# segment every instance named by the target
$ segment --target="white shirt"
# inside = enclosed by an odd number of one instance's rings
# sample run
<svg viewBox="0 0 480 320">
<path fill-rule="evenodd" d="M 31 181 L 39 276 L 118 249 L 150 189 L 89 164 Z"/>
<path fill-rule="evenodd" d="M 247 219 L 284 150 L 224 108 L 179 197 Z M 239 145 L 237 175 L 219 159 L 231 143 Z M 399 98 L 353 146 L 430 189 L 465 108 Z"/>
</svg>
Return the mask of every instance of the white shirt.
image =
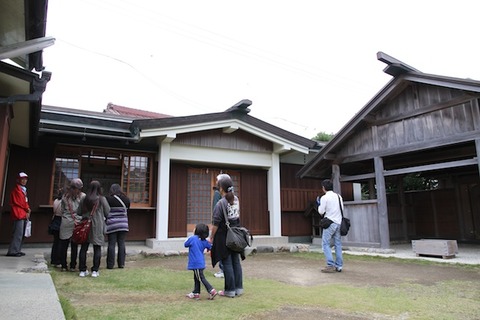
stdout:
<svg viewBox="0 0 480 320">
<path fill-rule="evenodd" d="M 339 224 L 341 223 L 342 215 L 339 202 L 339 196 L 342 208 L 343 210 L 343 200 L 340 195 L 338 195 L 332 191 L 327 191 L 320 199 L 320 205 L 318 208 L 318 212 L 321 214 L 326 214 L 324 215 L 335 223 Z"/>
</svg>

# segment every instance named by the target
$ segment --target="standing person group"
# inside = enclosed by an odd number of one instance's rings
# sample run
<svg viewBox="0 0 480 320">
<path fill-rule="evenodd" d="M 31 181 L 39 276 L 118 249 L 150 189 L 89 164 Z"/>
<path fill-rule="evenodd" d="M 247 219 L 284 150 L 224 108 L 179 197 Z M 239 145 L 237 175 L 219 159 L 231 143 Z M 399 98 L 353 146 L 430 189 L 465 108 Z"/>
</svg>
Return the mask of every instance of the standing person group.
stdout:
<svg viewBox="0 0 480 320">
<path fill-rule="evenodd" d="M 322 181 L 322 189 L 324 194 L 319 200 L 317 197 L 318 209 L 318 213 L 323 217 L 330 219 L 332 222 L 328 228 L 323 229 L 322 236 L 322 246 L 326 261 L 326 267 L 320 270 L 321 272 L 328 273 L 341 272 L 343 268 L 342 246 L 340 228 L 342 218 L 343 200 L 341 196 L 333 191 L 333 183 L 329 179 Z M 331 245 L 332 238 L 335 249 L 335 260 L 333 260 Z"/>
<path fill-rule="evenodd" d="M 59 235 L 60 241 L 60 260 L 62 271 L 69 271 L 75 272 L 78 254 L 78 245 L 71 240 L 73 233 L 74 226 L 80 219 L 77 214 L 77 211 L 81 201 L 85 197 L 85 193 L 82 192 L 83 184 L 82 180 L 78 178 L 70 180 L 70 185 L 62 198 L 61 203 L 62 221 L 60 225 L 60 231 Z M 71 248 L 70 264 L 68 269 L 67 260 L 67 255 L 69 244 Z"/>
<path fill-rule="evenodd" d="M 31 210 L 29 205 L 26 186 L 28 179 L 28 175 L 24 172 L 20 172 L 17 177 L 17 183 L 10 195 L 11 216 L 11 220 L 13 223 L 13 228 L 11 241 L 6 256 L 19 257 L 26 255 L 21 251 L 27 222 L 30 217 Z"/>
<path fill-rule="evenodd" d="M 212 254 L 211 256 L 213 268 L 217 263 L 222 262 L 223 266 L 224 280 L 224 290 L 218 292 L 219 295 L 232 298 L 242 295 L 244 291 L 243 286 L 243 278 L 241 262 L 245 257 L 243 254 L 232 251 L 226 247 L 226 236 L 227 230 L 225 216 L 226 215 L 230 226 L 240 226 L 240 215 L 239 200 L 235 194 L 232 180 L 230 176 L 226 174 L 221 174 L 217 177 L 219 190 L 222 196 L 215 206 L 213 213 L 213 225 L 210 240 L 212 244 Z"/>
<path fill-rule="evenodd" d="M 109 195 L 105 196 L 110 207 L 110 211 L 106 220 L 106 231 L 108 238 L 107 263 L 107 269 L 113 269 L 115 262 L 115 247 L 118 246 L 117 261 L 118 268 L 124 268 L 125 264 L 126 252 L 125 242 L 127 234 L 129 230 L 128 217 L 128 210 L 130 207 L 130 200 L 122 191 L 120 184 L 112 184 L 109 191 Z"/>
<path fill-rule="evenodd" d="M 87 242 L 81 244 L 79 260 L 79 277 L 85 277 L 90 273 L 87 269 L 87 253 L 90 242 L 93 246 L 94 251 L 93 256 L 92 277 L 98 277 L 101 258 L 101 248 L 104 243 L 104 238 L 105 220 L 110 211 L 110 207 L 106 199 L 102 194 L 101 186 L 99 182 L 93 179 L 90 183 L 85 197 L 80 202 L 77 213 L 82 219 L 91 219 L 91 227 Z"/>
<path fill-rule="evenodd" d="M 204 270 L 206 266 L 204 253 L 205 249 L 210 250 L 212 246 L 210 242 L 206 241 L 209 235 L 209 229 L 207 225 L 201 223 L 196 225 L 193 236 L 189 237 L 184 244 L 185 247 L 189 248 L 188 259 L 188 264 L 187 266 L 188 270 L 192 270 L 194 274 L 194 290 L 185 296 L 188 298 L 198 300 L 200 299 L 201 283 L 204 285 L 209 295 L 208 299 L 212 301 L 217 294 L 217 292 L 205 277 Z"/>
</svg>

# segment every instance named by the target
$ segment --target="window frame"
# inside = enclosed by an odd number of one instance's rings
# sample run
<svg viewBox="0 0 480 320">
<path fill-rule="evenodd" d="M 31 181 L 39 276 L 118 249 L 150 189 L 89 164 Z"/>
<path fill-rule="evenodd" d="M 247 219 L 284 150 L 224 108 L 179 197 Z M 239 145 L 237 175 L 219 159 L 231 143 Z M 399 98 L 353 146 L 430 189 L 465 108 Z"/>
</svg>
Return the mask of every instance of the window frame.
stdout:
<svg viewBox="0 0 480 320">
<path fill-rule="evenodd" d="M 107 166 L 114 161 L 121 165 L 121 172 L 118 178 L 119 183 L 126 194 L 131 200 L 130 206 L 138 208 L 146 207 L 150 208 L 154 205 L 153 192 L 153 169 L 155 157 L 155 153 L 150 152 L 136 151 L 117 149 L 109 149 L 98 147 L 71 146 L 69 145 L 57 145 L 54 152 L 52 170 L 52 174 L 50 188 L 50 204 L 52 204 L 59 187 L 64 188 L 72 178 L 77 178 L 67 176 L 62 179 L 57 173 L 57 164 L 59 159 L 73 159 L 77 161 L 78 177 L 82 177 L 83 171 L 88 171 L 84 167 L 85 158 L 89 158 L 88 154 L 92 154 L 97 161 L 100 155 L 104 155 L 104 164 Z M 145 186 L 143 191 L 139 191 L 149 198 L 141 202 L 136 202 L 132 200 L 138 197 L 130 197 L 130 186 L 127 185 L 130 180 L 125 181 L 125 171 L 128 170 L 128 177 L 130 175 L 132 163 L 129 160 L 128 167 L 125 166 L 125 158 L 131 159 L 136 157 L 147 158 L 144 162 L 145 168 L 143 182 Z M 142 185 L 142 178 L 136 183 Z M 83 190 L 87 190 L 85 184 Z M 118 160 L 114 159 L 118 156 Z"/>
</svg>

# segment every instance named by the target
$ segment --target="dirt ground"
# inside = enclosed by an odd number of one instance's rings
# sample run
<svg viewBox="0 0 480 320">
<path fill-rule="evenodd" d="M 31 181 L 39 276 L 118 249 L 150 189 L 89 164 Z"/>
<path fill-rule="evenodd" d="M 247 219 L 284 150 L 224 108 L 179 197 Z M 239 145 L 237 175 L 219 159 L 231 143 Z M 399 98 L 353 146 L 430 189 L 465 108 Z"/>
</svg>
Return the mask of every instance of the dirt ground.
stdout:
<svg viewBox="0 0 480 320">
<path fill-rule="evenodd" d="M 313 286 L 334 283 L 352 285 L 361 287 L 368 286 L 389 286 L 407 282 L 425 285 L 432 285 L 440 281 L 456 280 L 463 281 L 470 281 L 474 278 L 478 278 L 479 274 L 478 270 L 467 270 L 449 265 L 426 265 L 386 260 L 382 261 L 360 261 L 356 260 L 349 264 L 347 256 L 343 271 L 339 273 L 329 274 L 321 273 L 320 270 L 324 265 L 323 255 L 318 254 L 318 260 L 302 258 L 288 253 L 263 253 L 248 257 L 242 264 L 244 277 L 254 278 L 271 279 L 285 283 L 300 286 Z M 330 311 L 325 309 L 288 307 L 260 316 L 256 314 L 255 319 L 269 320 L 274 319 L 293 319 L 299 320 L 314 319 L 345 319 L 349 320 L 372 319 L 372 317 L 353 316 L 348 314 L 342 314 L 335 310 Z M 162 262 L 163 267 L 174 270 L 185 270 L 185 259 L 171 258 L 165 258 Z M 131 268 L 151 266 L 158 266 L 158 259 L 141 259 L 134 261 L 130 261 L 127 266 Z M 212 267 L 208 266 L 206 272 L 213 272 Z"/>
</svg>

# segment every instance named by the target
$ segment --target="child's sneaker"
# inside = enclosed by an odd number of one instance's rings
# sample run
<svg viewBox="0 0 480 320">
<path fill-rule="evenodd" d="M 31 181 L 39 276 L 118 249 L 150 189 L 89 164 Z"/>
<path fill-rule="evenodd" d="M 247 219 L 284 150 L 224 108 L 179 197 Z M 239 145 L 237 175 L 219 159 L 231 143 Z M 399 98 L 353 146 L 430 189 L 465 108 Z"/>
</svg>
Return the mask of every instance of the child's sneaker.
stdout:
<svg viewBox="0 0 480 320">
<path fill-rule="evenodd" d="M 186 295 L 186 297 L 190 299 L 192 299 L 199 300 L 200 298 L 200 294 L 198 293 L 194 293 L 192 292 Z"/>
<path fill-rule="evenodd" d="M 210 292 L 209 294 L 209 298 L 207 299 L 212 300 L 213 300 L 218 293 L 216 290 L 216 289 L 213 288 Z"/>
</svg>

